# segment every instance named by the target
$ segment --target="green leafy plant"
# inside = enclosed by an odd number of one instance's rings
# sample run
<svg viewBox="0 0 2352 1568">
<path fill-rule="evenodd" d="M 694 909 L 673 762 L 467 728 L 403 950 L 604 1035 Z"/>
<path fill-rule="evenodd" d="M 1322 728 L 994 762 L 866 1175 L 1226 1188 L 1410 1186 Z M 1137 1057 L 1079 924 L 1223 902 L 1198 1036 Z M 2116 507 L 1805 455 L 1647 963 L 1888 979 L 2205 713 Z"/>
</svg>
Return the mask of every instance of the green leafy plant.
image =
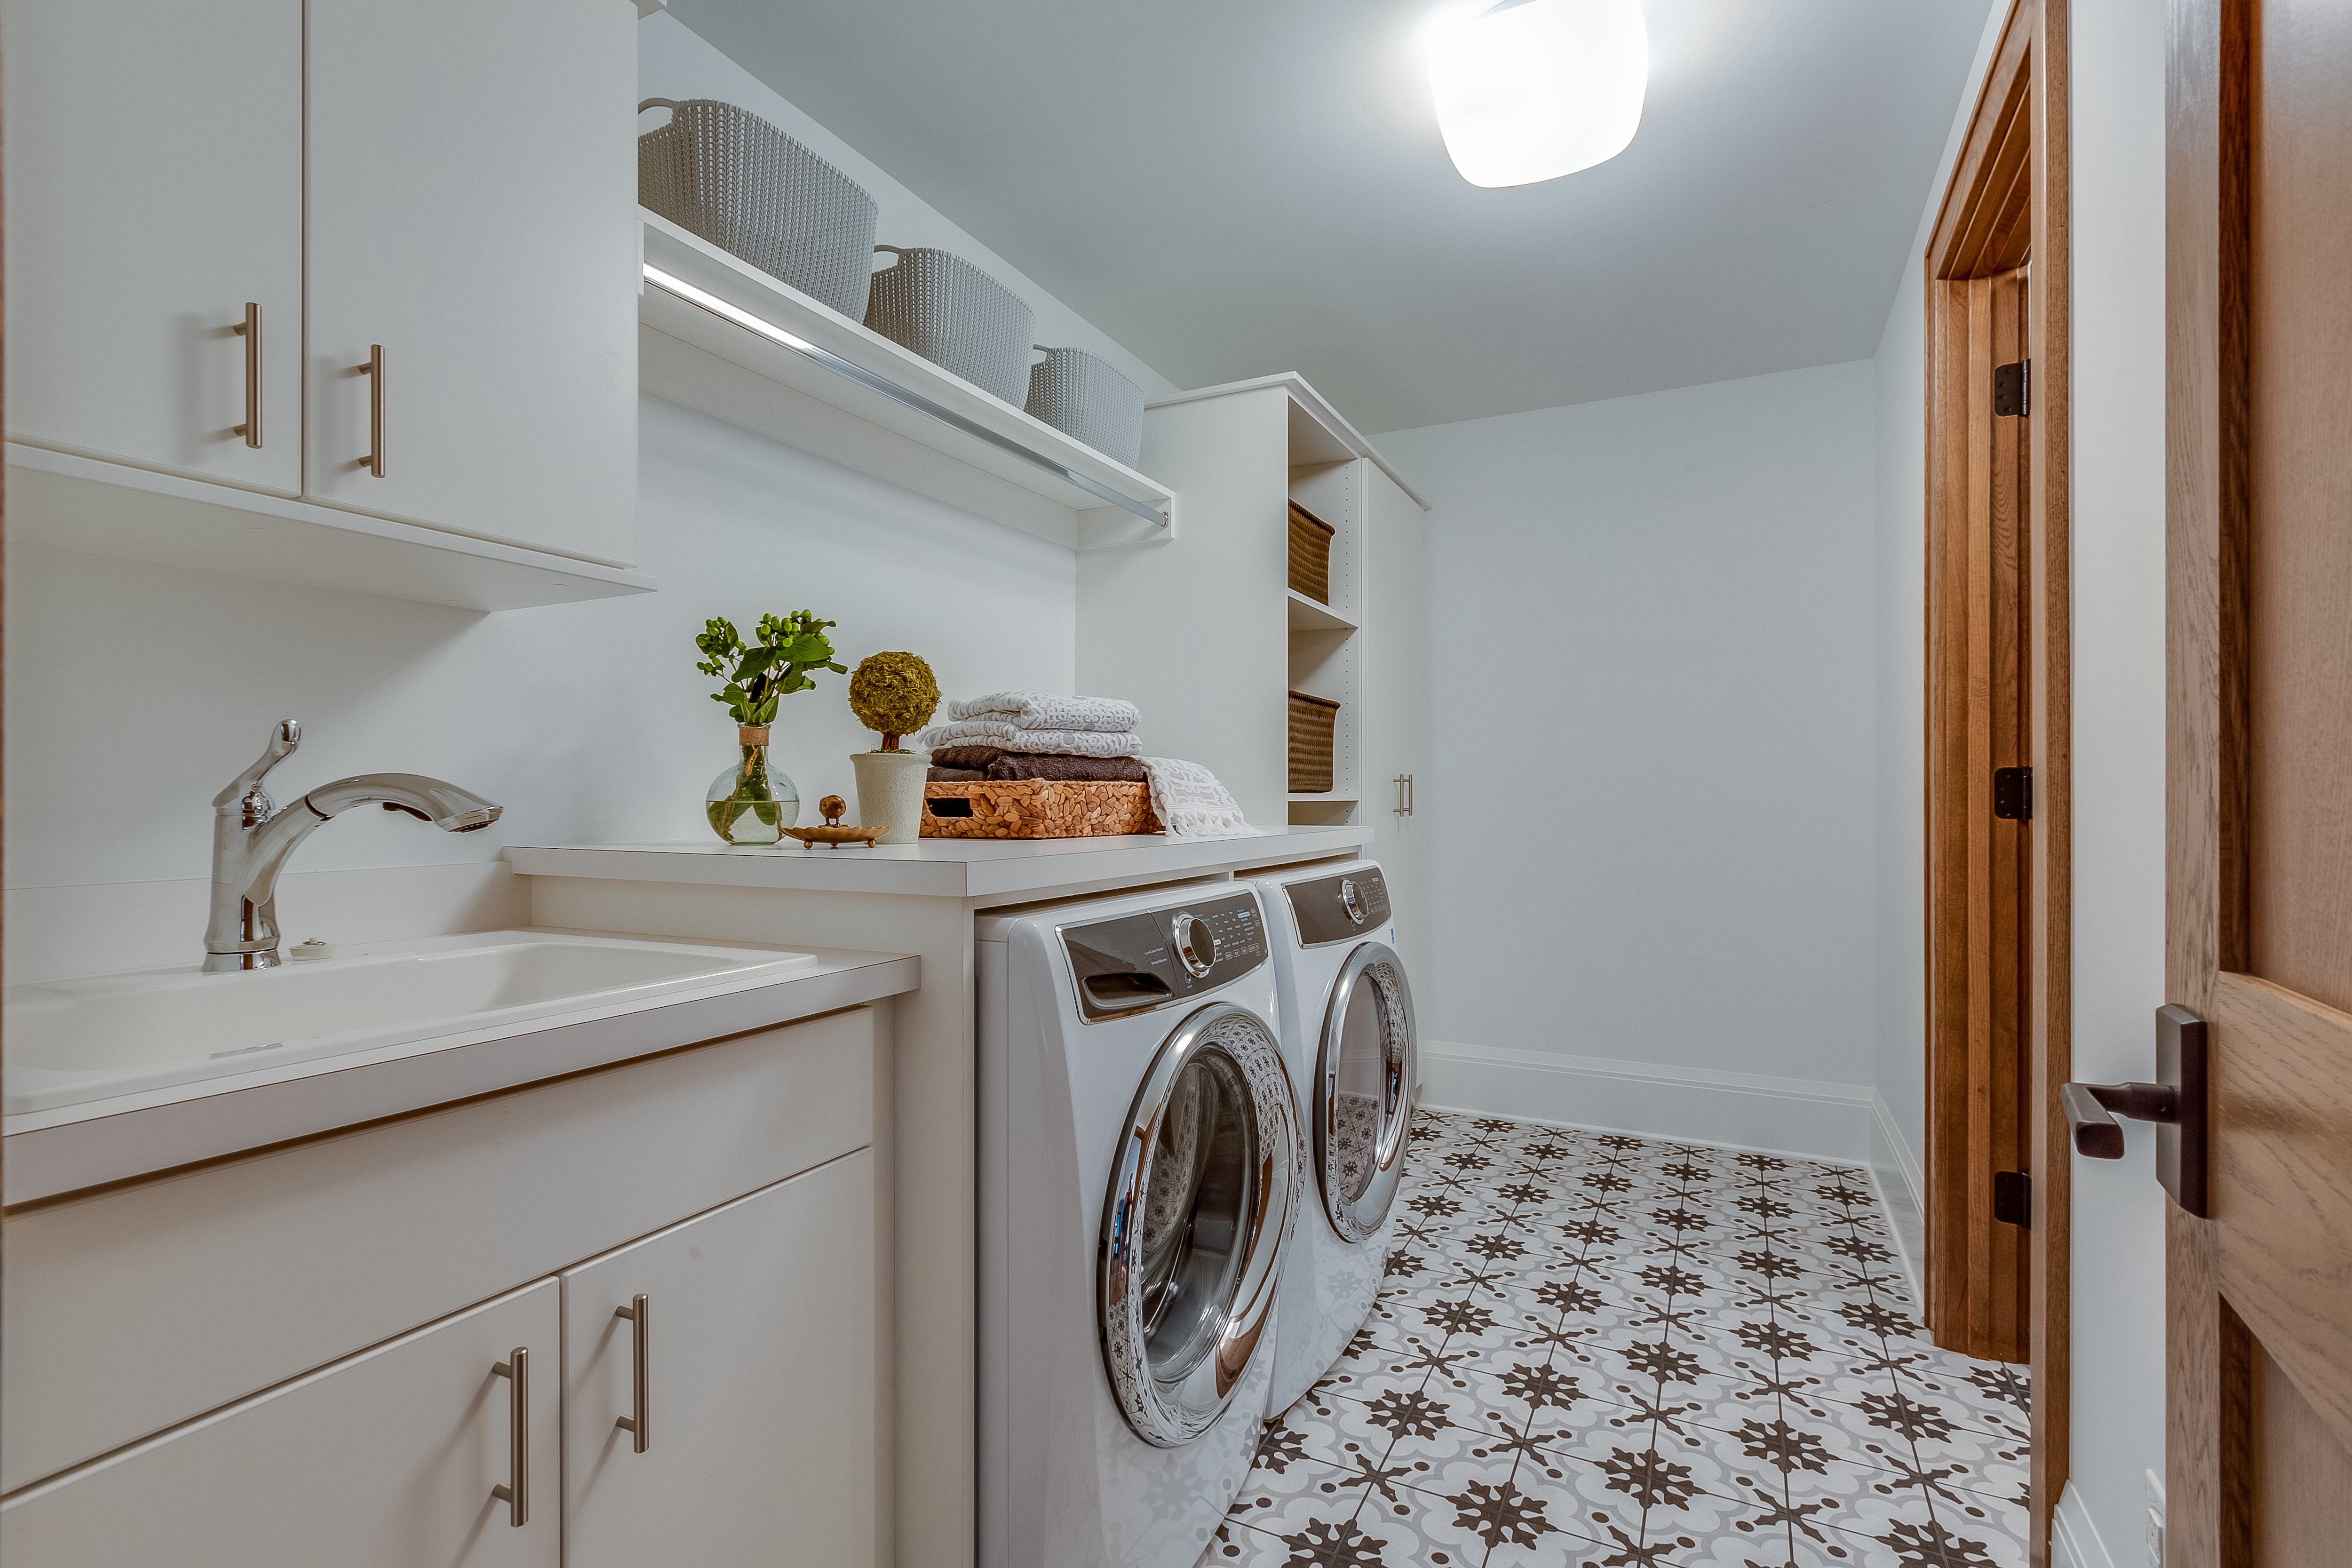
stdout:
<svg viewBox="0 0 2352 1568">
<path fill-rule="evenodd" d="M 765 614 L 756 626 L 756 641 L 746 643 L 732 623 L 723 618 L 710 618 L 695 644 L 706 658 L 696 667 L 704 674 L 727 677 L 728 684 L 711 699 L 726 706 L 740 726 L 766 726 L 772 722 L 781 696 L 814 688 L 808 672 L 821 668 L 846 674 L 846 667 L 834 660 L 834 649 L 824 632 L 838 623 L 819 618 L 814 611 L 804 609 L 782 617 Z"/>
<path fill-rule="evenodd" d="M 930 668 L 920 657 L 907 652 L 879 652 L 862 660 L 848 684 L 848 700 L 854 714 L 865 727 L 883 735 L 883 752 L 898 752 L 901 734 L 923 728 L 938 707 L 940 692 Z"/>
</svg>

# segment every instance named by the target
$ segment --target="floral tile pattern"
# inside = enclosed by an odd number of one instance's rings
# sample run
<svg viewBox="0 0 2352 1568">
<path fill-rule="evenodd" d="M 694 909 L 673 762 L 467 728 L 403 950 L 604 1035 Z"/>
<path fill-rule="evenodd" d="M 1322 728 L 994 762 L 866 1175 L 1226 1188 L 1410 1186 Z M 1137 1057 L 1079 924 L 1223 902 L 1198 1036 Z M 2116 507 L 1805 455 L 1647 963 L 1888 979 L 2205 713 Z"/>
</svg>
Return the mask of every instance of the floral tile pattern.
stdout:
<svg viewBox="0 0 2352 1568">
<path fill-rule="evenodd" d="M 1885 1215 L 1859 1171 L 1804 1160 L 1488 1118 L 1419 1113 L 1385 1279 L 1371 1315 L 1331 1373 L 1266 1429 L 1254 1468 L 1203 1562 L 1264 1568 L 2014 1568 L 2026 1561 L 2027 1389 L 2024 1370 L 1937 1350 L 1919 1323 Z"/>
</svg>

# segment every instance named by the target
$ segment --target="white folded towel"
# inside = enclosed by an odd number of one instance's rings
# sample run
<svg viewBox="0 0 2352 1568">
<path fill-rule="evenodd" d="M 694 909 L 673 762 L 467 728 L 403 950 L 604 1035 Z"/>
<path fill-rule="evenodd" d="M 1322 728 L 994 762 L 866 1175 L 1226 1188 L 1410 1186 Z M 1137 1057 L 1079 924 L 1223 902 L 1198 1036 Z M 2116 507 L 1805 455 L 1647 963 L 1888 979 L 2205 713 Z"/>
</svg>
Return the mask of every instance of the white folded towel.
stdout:
<svg viewBox="0 0 2352 1568">
<path fill-rule="evenodd" d="M 1139 721 L 1139 710 L 1133 703 L 1119 700 L 1028 691 L 1007 691 L 949 702 L 948 716 L 951 721 L 991 721 L 1009 723 L 1022 729 L 1118 732 L 1135 731 Z"/>
<path fill-rule="evenodd" d="M 1143 763 L 1149 773 L 1151 807 L 1171 837 L 1213 838 L 1260 836 L 1266 831 L 1248 825 L 1236 800 L 1210 770 L 1200 764 L 1178 759 L 1143 757 Z"/>
<path fill-rule="evenodd" d="M 1098 758 L 1137 756 L 1140 752 L 1140 739 L 1132 731 L 1115 732 L 1084 730 L 1055 730 L 1023 728 L 1000 720 L 970 720 L 932 727 L 919 737 L 919 743 L 931 752 L 951 746 L 994 745 L 1012 752 L 1044 754 L 1067 754 Z"/>
</svg>

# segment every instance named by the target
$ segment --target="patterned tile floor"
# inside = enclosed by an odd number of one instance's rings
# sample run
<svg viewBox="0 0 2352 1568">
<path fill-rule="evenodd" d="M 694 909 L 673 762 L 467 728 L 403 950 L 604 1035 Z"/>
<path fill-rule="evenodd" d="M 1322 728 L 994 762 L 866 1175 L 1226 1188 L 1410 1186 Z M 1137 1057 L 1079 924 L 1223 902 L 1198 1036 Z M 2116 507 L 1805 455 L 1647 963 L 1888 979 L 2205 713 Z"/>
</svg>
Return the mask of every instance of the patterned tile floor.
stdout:
<svg viewBox="0 0 2352 1568">
<path fill-rule="evenodd" d="M 2025 1563 L 2026 1391 L 2023 1370 L 1937 1351 L 1918 1326 L 1883 1214 L 1860 1171 L 1790 1158 L 1426 1111 L 1416 1121 L 1388 1274 L 1371 1317 L 1332 1373 L 1265 1432 L 1254 1469 L 1203 1562 L 1258 1568 L 1387 1564 L 1434 1568 L 2006 1568 Z"/>
</svg>

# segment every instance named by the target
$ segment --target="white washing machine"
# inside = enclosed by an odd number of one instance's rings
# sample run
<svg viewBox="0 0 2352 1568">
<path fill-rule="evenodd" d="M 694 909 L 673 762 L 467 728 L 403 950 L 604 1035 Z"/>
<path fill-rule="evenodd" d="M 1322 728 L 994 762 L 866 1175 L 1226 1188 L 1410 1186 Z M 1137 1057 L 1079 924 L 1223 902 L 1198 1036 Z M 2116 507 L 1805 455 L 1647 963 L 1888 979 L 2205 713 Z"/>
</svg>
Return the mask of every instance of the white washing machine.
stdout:
<svg viewBox="0 0 2352 1568">
<path fill-rule="evenodd" d="M 1276 1035 L 1277 990 L 1260 902 L 1249 885 L 1222 881 L 979 918 L 976 931 L 979 1066 L 979 1563 L 985 1568 L 1192 1568 L 1247 1474 L 1268 1406 L 1278 1284 L 1290 1235 L 1308 1193 L 1297 1107 Z"/>
<path fill-rule="evenodd" d="M 1257 876 L 1276 969 L 1281 1038 L 1307 1132 L 1308 1194 L 1281 1289 L 1271 1409 L 1283 1412 L 1328 1371 L 1368 1316 L 1381 1280 L 1391 1240 L 1391 1210 L 1402 1170 L 1418 1074 L 1416 1024 L 1384 877 L 1377 862 L 1359 859 Z"/>
</svg>

